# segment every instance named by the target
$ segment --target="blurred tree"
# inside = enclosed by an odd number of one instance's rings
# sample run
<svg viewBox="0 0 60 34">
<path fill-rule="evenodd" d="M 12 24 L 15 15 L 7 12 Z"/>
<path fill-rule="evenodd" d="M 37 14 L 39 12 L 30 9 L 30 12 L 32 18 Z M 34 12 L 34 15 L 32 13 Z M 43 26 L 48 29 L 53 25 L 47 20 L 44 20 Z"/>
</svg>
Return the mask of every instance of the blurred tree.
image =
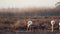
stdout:
<svg viewBox="0 0 60 34">
<path fill-rule="evenodd" d="M 60 7 L 60 2 L 58 2 L 54 5 L 57 7 Z"/>
</svg>

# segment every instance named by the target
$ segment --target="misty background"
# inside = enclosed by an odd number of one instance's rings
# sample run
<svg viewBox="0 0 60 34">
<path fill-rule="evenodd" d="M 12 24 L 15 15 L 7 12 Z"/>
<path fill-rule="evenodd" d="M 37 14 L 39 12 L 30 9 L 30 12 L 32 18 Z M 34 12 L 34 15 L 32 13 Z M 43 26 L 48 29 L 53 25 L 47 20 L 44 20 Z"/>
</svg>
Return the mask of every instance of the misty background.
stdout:
<svg viewBox="0 0 60 34">
<path fill-rule="evenodd" d="M 60 0 L 0 0 L 0 17 L 17 17 L 20 16 L 18 17 L 23 16 L 60 16 Z"/>
<path fill-rule="evenodd" d="M 20 10 L 16 9 L 16 8 L 12 10 L 13 9 L 7 9 L 1 10 L 0 15 L 0 17 L 14 17 L 27 16 L 60 16 L 60 7 L 55 7 L 57 8 L 31 8 L 33 9 L 30 8 L 25 10 L 25 9 Z M 5 12 L 6 11 L 10 11 L 9 12 Z M 1 11 L 5 11 L 3 12 Z M 13 12 L 14 11 L 16 12 Z M 20 12 L 19 13 L 19 11 L 20 11 Z"/>
</svg>

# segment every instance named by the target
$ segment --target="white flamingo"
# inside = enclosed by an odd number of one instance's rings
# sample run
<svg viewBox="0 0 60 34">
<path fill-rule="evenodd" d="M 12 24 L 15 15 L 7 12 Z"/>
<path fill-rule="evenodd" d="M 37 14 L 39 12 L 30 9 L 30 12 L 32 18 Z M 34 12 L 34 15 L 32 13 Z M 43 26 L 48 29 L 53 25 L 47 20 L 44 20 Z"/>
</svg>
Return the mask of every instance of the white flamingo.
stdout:
<svg viewBox="0 0 60 34">
<path fill-rule="evenodd" d="M 29 20 L 27 24 L 27 29 L 29 29 L 32 24 L 33 24 L 31 20 Z"/>
<path fill-rule="evenodd" d="M 60 21 L 59 23 L 59 33 L 60 31 Z"/>
<path fill-rule="evenodd" d="M 53 25 L 55 24 L 55 20 L 52 20 L 51 22 L 52 28 L 52 33 L 53 31 Z"/>
</svg>

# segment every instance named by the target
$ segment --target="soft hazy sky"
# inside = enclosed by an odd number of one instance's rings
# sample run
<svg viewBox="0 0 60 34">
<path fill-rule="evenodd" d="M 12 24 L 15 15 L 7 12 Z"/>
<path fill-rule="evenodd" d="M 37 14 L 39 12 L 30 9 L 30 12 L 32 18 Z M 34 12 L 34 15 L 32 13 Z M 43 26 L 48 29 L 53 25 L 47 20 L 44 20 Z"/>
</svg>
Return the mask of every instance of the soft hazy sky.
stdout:
<svg viewBox="0 0 60 34">
<path fill-rule="evenodd" d="M 9 8 L 7 7 L 12 8 L 12 7 L 15 8 L 19 8 L 32 7 L 54 7 L 55 5 L 55 3 L 60 2 L 60 0 L 0 0 L 0 8 Z"/>
</svg>

